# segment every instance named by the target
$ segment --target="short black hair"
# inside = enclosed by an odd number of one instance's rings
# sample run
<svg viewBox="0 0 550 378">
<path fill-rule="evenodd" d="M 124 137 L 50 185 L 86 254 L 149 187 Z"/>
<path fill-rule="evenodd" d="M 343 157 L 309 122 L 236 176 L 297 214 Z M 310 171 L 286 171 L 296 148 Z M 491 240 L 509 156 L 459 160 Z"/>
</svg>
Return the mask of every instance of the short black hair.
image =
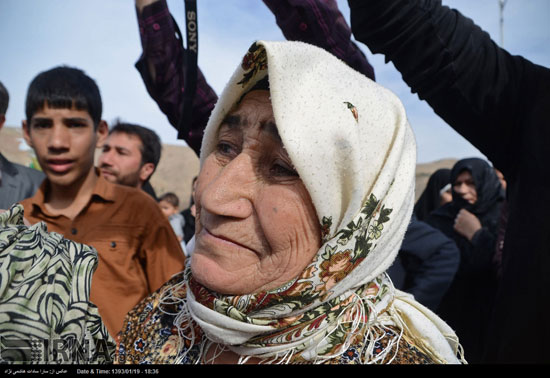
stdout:
<svg viewBox="0 0 550 378">
<path fill-rule="evenodd" d="M 0 81 L 0 115 L 4 115 L 6 114 L 9 102 L 9 94 L 7 90 L 4 85 Z"/>
<path fill-rule="evenodd" d="M 179 199 L 177 195 L 175 193 L 171 192 L 168 192 L 159 197 L 158 202 L 163 201 L 164 201 L 172 205 L 173 207 L 178 208 L 179 206 Z"/>
<path fill-rule="evenodd" d="M 151 163 L 155 166 L 154 170 L 155 170 L 160 160 L 162 148 L 161 142 L 159 136 L 152 130 L 148 128 L 135 124 L 128 123 L 117 120 L 114 126 L 109 130 L 109 135 L 116 133 L 123 133 L 135 136 L 139 138 L 142 145 L 140 149 L 142 157 L 141 160 L 141 164 Z"/>
<path fill-rule="evenodd" d="M 65 66 L 58 66 L 37 75 L 30 84 L 27 92 L 26 103 L 26 113 L 27 121 L 30 122 L 35 113 L 46 105 L 51 108 L 64 109 L 69 109 L 74 108 L 87 111 L 92 119 L 96 128 L 101 120 L 102 110 L 102 102 L 99 89 L 95 81 L 88 76 L 81 70 L 76 68 Z"/>
</svg>

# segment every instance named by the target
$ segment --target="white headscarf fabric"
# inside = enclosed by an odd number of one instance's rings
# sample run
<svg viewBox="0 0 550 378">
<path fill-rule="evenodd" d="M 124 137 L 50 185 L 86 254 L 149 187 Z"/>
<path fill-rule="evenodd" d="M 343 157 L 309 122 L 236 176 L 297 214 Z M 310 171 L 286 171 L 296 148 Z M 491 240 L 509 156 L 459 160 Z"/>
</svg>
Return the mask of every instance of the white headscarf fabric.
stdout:
<svg viewBox="0 0 550 378">
<path fill-rule="evenodd" d="M 223 91 L 206 128 L 201 151 L 201 164 L 214 149 L 220 124 L 242 96 L 267 74 L 275 121 L 282 142 L 311 197 L 323 230 L 323 244 L 312 262 L 300 277 L 268 295 L 279 295 L 274 305 L 254 306 L 257 295 L 233 297 L 217 295 L 213 306 L 205 306 L 201 296 L 204 290 L 188 290 L 188 312 L 211 340 L 228 345 L 239 354 L 264 357 L 279 356 L 283 353 L 300 353 L 303 359 L 316 361 L 345 351 L 355 329 L 379 325 L 390 325 L 399 328 L 439 362 L 457 363 L 458 342 L 452 330 L 434 314 L 403 293 L 396 291 L 385 273 L 397 255 L 410 219 L 414 201 L 416 144 L 403 107 L 395 95 L 320 48 L 300 42 L 259 42 L 253 45 Z M 291 326 L 296 327 L 299 322 L 312 321 L 316 317 L 325 319 L 314 330 L 300 333 L 300 337 L 286 333 L 286 319 L 300 318 Z M 336 350 L 324 347 L 331 335 L 336 334 L 344 319 L 354 324 L 344 332 L 343 341 Z M 345 274 L 339 276 L 331 275 L 329 267 L 336 260 L 346 262 Z M 357 318 L 368 318 L 361 327 L 356 324 Z M 287 336 L 284 341 L 276 338 L 274 334 Z M 331 316 L 319 315 L 329 311 Z"/>
</svg>

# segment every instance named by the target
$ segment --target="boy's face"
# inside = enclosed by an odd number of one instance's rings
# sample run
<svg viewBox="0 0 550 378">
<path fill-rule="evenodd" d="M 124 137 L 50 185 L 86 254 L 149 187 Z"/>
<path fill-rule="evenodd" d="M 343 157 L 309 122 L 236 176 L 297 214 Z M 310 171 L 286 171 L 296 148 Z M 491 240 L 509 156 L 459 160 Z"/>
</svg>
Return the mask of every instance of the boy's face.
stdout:
<svg viewBox="0 0 550 378">
<path fill-rule="evenodd" d="M 159 206 L 166 217 L 170 217 L 172 215 L 177 213 L 178 211 L 178 209 L 176 208 L 171 204 L 166 201 L 162 200 L 160 201 L 159 202 Z"/>
<path fill-rule="evenodd" d="M 56 109 L 45 106 L 42 110 L 36 111 L 31 120 L 23 122 L 24 137 L 28 144 L 33 148 L 42 169 L 52 184 L 59 186 L 70 186 L 87 176 L 94 167 L 94 156 L 95 148 L 102 143 L 108 132 L 108 128 L 105 122 L 101 121 L 95 131 L 93 121 L 87 111 L 74 109 Z"/>
</svg>

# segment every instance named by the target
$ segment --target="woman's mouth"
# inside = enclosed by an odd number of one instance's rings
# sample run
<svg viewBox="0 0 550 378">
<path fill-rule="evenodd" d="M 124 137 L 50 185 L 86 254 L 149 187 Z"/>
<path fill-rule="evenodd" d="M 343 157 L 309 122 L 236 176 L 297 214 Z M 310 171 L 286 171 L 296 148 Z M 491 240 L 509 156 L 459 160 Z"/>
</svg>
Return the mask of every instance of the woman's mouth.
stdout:
<svg viewBox="0 0 550 378">
<path fill-rule="evenodd" d="M 257 253 L 253 249 L 235 240 L 222 235 L 211 232 L 206 227 L 202 226 L 202 229 L 199 235 L 205 237 L 206 240 L 213 242 L 217 244 L 224 245 L 241 248 L 246 249 L 255 253 Z"/>
</svg>

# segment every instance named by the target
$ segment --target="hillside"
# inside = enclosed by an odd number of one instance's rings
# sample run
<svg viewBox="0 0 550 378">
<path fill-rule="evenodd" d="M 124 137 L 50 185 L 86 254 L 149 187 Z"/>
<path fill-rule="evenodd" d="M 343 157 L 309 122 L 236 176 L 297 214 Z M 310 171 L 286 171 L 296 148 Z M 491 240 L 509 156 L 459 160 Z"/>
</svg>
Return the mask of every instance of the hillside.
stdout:
<svg viewBox="0 0 550 378">
<path fill-rule="evenodd" d="M 151 182 L 158 196 L 169 191 L 176 193 L 180 199 L 182 209 L 188 206 L 191 193 L 191 185 L 193 177 L 198 174 L 199 166 L 199 162 L 197 157 L 193 151 L 188 147 L 165 144 L 163 148 L 162 156 L 158 167 L 151 180 Z M 31 164 L 33 155 L 31 151 L 22 138 L 21 129 L 16 127 L 4 127 L 0 132 L 0 151 L 10 160 L 27 166 Z M 451 168 L 457 159 L 445 159 L 438 161 L 417 165 L 416 176 L 416 199 L 420 195 L 426 184 L 432 172 L 442 167 Z"/>
</svg>

